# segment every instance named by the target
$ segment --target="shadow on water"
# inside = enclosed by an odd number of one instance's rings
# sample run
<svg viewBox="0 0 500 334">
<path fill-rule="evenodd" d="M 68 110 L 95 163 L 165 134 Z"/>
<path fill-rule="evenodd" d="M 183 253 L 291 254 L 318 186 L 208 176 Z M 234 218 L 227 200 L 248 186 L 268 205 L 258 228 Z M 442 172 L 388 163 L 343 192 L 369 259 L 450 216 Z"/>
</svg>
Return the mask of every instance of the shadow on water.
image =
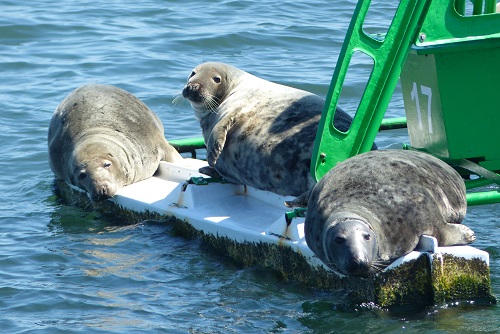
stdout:
<svg viewBox="0 0 500 334">
<path fill-rule="evenodd" d="M 110 205 L 99 202 L 92 201 L 84 191 L 72 190 L 67 186 L 60 186 L 63 181 L 54 179 L 52 186 L 52 195 L 47 198 L 47 202 L 56 208 L 51 214 L 51 219 L 48 226 L 51 231 L 55 233 L 65 233 L 69 234 L 88 233 L 101 233 L 113 231 L 120 228 L 128 227 L 132 228 L 138 224 L 152 223 L 165 224 L 167 220 L 155 219 L 157 215 L 129 215 L 109 209 Z"/>
<path fill-rule="evenodd" d="M 99 211 L 94 209 L 94 205 L 89 200 L 89 204 L 83 208 L 66 202 L 58 197 L 56 202 L 57 208 L 51 215 L 51 219 L 48 225 L 49 230 L 54 233 L 76 234 L 85 233 L 100 233 L 109 231 L 119 226 L 131 225 L 132 223 L 116 219 Z"/>
<path fill-rule="evenodd" d="M 431 307 L 416 307 L 411 305 L 394 307 L 390 309 L 383 309 L 373 304 L 340 304 L 339 301 L 343 296 L 336 297 L 333 293 L 331 297 L 334 301 L 324 297 L 302 303 L 303 313 L 299 319 L 302 325 L 318 333 L 399 333 L 405 330 L 414 330 L 418 332 L 434 332 L 445 333 L 472 332 L 497 333 L 498 324 L 491 323 L 478 324 L 473 328 L 469 325 L 471 320 L 478 316 L 495 313 L 495 306 L 466 302 L 459 302 L 443 305 L 435 305 Z M 380 321 L 384 321 L 384 327 L 380 328 Z"/>
</svg>

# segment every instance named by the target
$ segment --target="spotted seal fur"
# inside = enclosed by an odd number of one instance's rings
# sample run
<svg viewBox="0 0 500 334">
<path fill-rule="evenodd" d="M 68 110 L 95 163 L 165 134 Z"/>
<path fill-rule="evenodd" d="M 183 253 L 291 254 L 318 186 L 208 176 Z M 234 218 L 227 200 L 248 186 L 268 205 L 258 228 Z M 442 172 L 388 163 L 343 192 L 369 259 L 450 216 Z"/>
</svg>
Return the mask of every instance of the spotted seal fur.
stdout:
<svg viewBox="0 0 500 334">
<path fill-rule="evenodd" d="M 199 171 L 211 175 L 220 175 L 232 182 L 246 185 L 284 195 L 296 196 L 310 189 L 315 183 L 309 173 L 313 146 L 325 100 L 315 94 L 264 80 L 232 66 L 223 63 L 209 62 L 200 65 L 193 69 L 183 90 L 182 94 L 192 105 L 195 117 L 199 121 L 207 148 L 207 159 L 210 167 Z M 334 117 L 334 124 L 340 131 L 348 131 L 352 118 L 338 107 Z"/>
<path fill-rule="evenodd" d="M 475 239 L 474 232 L 461 223 L 466 213 L 466 202 L 464 182 L 459 174 L 447 164 L 426 153 L 402 150 L 379 150 L 358 155 L 340 163 L 327 173 L 309 193 L 305 222 L 305 235 L 308 246 L 330 268 L 342 274 L 366 277 L 372 275 L 392 261 L 414 250 L 423 234 L 437 238 L 439 246 L 445 246 L 472 243 Z"/>
</svg>

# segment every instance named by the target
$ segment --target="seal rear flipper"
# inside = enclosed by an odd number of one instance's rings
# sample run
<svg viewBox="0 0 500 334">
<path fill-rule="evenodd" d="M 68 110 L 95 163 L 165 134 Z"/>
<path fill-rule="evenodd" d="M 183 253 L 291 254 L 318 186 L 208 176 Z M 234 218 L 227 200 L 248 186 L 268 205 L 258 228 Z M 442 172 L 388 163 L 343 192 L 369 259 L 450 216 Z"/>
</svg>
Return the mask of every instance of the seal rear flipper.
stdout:
<svg viewBox="0 0 500 334">
<path fill-rule="evenodd" d="M 160 160 L 162 161 L 171 162 L 175 162 L 180 160 L 183 159 L 179 152 L 172 146 L 167 142 L 165 142 L 165 144 L 163 148 L 162 149 L 163 153 L 161 156 Z"/>
<path fill-rule="evenodd" d="M 444 229 L 441 234 L 440 246 L 445 246 L 460 245 L 469 244 L 475 241 L 476 239 L 475 233 L 469 228 L 462 224 L 458 224 L 446 223 Z"/>
</svg>

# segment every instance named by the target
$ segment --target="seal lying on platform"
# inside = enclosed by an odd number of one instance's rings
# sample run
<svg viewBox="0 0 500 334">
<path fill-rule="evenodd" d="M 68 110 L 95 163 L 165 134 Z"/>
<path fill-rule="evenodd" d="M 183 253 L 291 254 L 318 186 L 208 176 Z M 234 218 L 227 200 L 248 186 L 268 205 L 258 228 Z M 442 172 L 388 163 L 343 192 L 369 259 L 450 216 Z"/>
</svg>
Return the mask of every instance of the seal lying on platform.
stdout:
<svg viewBox="0 0 500 334">
<path fill-rule="evenodd" d="M 102 200 L 113 196 L 119 188 L 150 177 L 156 172 L 160 160 L 172 162 L 183 158 L 165 139 L 163 126 L 157 115 L 138 99 L 129 93 L 116 87 L 103 85 L 88 85 L 79 88 L 71 93 L 62 101 L 53 114 L 48 133 L 49 159 L 50 165 L 56 177 L 85 190 L 93 200 Z"/>
<path fill-rule="evenodd" d="M 221 63 L 209 62 L 197 66 L 192 72 L 182 93 L 190 102 L 199 121 L 207 148 L 207 159 L 210 167 L 199 169 L 203 173 L 214 176 L 213 169 L 231 182 L 252 186 L 258 189 L 271 191 L 280 195 L 300 195 L 312 187 L 315 183 L 309 174 L 313 145 L 325 100 L 318 96 L 308 92 L 266 81 L 234 67 Z M 334 117 L 334 124 L 340 131 L 347 131 L 351 122 L 351 117 L 338 108 Z"/>
<path fill-rule="evenodd" d="M 308 201 L 305 223 L 305 235 L 308 246 L 330 268 L 343 274 L 365 277 L 375 273 L 394 260 L 414 250 L 423 234 L 437 238 L 439 246 L 443 246 L 472 243 L 475 239 L 474 232 L 464 225 L 460 224 L 466 213 L 466 202 L 464 182 L 459 174 L 444 162 L 430 155 L 421 152 L 398 150 L 386 150 L 384 151 L 373 151 L 355 156 L 339 164 L 327 173 L 311 191 Z"/>
</svg>

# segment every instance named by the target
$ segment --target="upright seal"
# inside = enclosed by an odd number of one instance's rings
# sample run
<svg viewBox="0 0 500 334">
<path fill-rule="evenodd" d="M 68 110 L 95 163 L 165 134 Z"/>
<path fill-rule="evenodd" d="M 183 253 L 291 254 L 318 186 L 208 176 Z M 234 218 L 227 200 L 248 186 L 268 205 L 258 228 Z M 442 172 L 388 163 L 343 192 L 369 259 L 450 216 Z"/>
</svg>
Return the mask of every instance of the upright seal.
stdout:
<svg viewBox="0 0 500 334">
<path fill-rule="evenodd" d="M 160 160 L 173 162 L 182 159 L 178 152 L 168 143 L 164 136 L 164 129 L 159 117 L 138 99 L 126 91 L 113 86 L 101 85 L 88 85 L 79 88 L 71 93 L 62 101 L 53 114 L 48 133 L 49 160 L 50 166 L 56 177 L 85 190 L 93 200 L 101 200 L 114 196 L 119 188 L 150 177 L 156 172 Z"/>
<path fill-rule="evenodd" d="M 230 181 L 273 192 L 282 195 L 296 196 L 310 189 L 315 183 L 309 173 L 313 146 L 325 100 L 317 95 L 301 90 L 270 82 L 223 63 L 209 62 L 197 66 L 192 72 L 182 93 L 184 98 L 188 99 L 194 110 L 195 118 L 199 120 L 207 150 L 207 159 L 210 167 L 201 169 L 201 173 L 212 174 L 211 168 Z M 340 131 L 348 131 L 352 118 L 342 110 L 337 109 L 334 118 L 334 124 Z"/>
<path fill-rule="evenodd" d="M 440 160 L 428 154 L 420 152 L 400 150 L 373 151 L 355 156 L 337 165 L 322 178 L 313 189 L 308 200 L 305 223 L 305 235 L 308 246 L 330 268 L 342 274 L 368 277 L 380 270 L 392 261 L 414 250 L 423 234 L 436 237 L 440 246 L 445 246 L 472 243 L 475 239 L 474 232 L 461 223 L 466 213 L 465 187 L 461 176 L 452 168 Z"/>
</svg>

